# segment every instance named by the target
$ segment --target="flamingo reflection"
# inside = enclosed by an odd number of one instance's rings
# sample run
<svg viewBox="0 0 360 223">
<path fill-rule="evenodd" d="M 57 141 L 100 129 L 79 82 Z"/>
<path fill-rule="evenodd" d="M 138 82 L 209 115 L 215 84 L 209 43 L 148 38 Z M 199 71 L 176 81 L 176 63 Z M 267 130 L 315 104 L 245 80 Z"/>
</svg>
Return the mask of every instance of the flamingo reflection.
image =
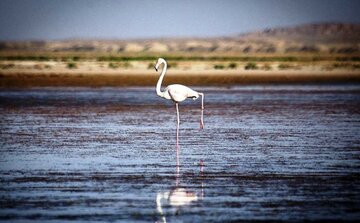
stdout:
<svg viewBox="0 0 360 223">
<path fill-rule="evenodd" d="M 179 157 L 177 152 L 176 176 L 175 184 L 175 188 L 171 190 L 158 192 L 156 196 L 156 205 L 157 211 L 161 216 L 161 221 L 156 222 L 166 222 L 166 218 L 165 214 L 168 215 L 178 215 L 182 207 L 187 206 L 196 201 L 203 200 L 204 196 L 203 182 L 201 182 L 201 192 L 196 192 L 192 191 L 180 186 L 180 172 Z M 203 162 L 201 159 L 200 164 L 200 175 L 203 179 Z M 166 207 L 166 214 L 164 211 L 163 207 Z"/>
</svg>

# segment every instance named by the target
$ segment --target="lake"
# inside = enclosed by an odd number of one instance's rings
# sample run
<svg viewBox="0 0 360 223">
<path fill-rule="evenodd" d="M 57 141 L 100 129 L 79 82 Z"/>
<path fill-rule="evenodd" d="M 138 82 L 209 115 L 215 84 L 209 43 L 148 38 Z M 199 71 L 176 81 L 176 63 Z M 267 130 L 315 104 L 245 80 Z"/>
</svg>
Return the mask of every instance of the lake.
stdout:
<svg viewBox="0 0 360 223">
<path fill-rule="evenodd" d="M 173 103 L 157 97 L 154 88 L 52 88 L 0 89 L 0 220 L 11 222 L 71 222 L 209 222 L 274 221 L 334 220 L 353 221 L 360 219 L 360 85 L 256 85 L 252 86 L 218 87 L 193 87 L 205 93 L 204 130 L 199 129 L 201 101 L 190 100 L 180 104 L 180 129 L 179 166 L 176 161 L 176 111 Z"/>
</svg>

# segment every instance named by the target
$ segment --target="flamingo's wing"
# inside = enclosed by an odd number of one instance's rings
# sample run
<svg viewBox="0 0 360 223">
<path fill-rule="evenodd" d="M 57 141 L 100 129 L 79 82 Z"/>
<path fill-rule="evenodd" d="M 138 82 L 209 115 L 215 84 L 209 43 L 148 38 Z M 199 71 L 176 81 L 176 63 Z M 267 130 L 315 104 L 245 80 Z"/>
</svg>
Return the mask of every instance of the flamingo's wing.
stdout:
<svg viewBox="0 0 360 223">
<path fill-rule="evenodd" d="M 172 84 L 174 85 L 169 85 L 166 89 L 166 91 L 169 95 L 173 101 L 178 102 L 184 101 L 187 98 L 191 98 L 195 99 L 199 97 L 199 94 L 195 91 L 186 86 L 178 84 Z"/>
<path fill-rule="evenodd" d="M 169 86 L 168 91 L 167 91 L 169 94 L 171 98 L 171 100 L 176 101 L 174 102 L 179 102 L 184 101 L 187 97 L 186 98 L 186 93 L 185 93 L 178 88 Z"/>
</svg>

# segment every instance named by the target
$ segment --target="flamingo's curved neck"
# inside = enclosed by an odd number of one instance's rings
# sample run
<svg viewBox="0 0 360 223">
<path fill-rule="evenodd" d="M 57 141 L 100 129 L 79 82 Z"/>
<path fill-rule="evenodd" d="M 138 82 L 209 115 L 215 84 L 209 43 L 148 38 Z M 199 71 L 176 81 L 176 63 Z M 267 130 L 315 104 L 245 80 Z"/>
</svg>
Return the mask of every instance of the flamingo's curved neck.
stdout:
<svg viewBox="0 0 360 223">
<path fill-rule="evenodd" d="M 161 91 L 161 85 L 167 69 L 167 65 L 166 61 L 163 61 L 164 65 L 164 67 L 163 68 L 160 76 L 156 86 L 156 92 L 158 96 L 163 97 L 164 93 L 164 92 Z"/>
</svg>

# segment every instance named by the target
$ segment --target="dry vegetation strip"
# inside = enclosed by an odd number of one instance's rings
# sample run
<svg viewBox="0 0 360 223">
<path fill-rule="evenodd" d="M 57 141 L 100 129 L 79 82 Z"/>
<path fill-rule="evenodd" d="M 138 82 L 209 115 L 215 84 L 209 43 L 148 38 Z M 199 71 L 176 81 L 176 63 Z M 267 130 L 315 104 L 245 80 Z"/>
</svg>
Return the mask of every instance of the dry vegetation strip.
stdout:
<svg viewBox="0 0 360 223">
<path fill-rule="evenodd" d="M 342 62 L 347 61 L 360 62 L 360 56 L 356 55 L 333 55 L 329 56 L 325 55 L 269 55 L 265 56 L 261 55 L 253 56 L 198 56 L 196 55 L 192 56 L 188 56 L 166 55 L 161 57 L 163 57 L 170 61 L 228 61 L 251 62 L 306 62 L 329 61 L 337 61 Z M 105 56 L 93 54 L 89 55 L 77 55 L 47 54 L 41 55 L 0 55 L 0 60 L 15 61 L 65 61 L 63 62 L 72 61 L 84 61 L 88 60 L 105 61 L 156 61 L 159 56 L 155 55 L 139 55 L 135 56 L 119 55 L 115 55 Z"/>
<path fill-rule="evenodd" d="M 188 85 L 203 85 L 207 86 L 216 85 L 254 84 L 280 83 L 331 83 L 348 82 L 353 83 L 355 82 L 360 83 L 360 74 L 356 72 L 341 73 L 343 72 L 333 72 L 329 74 L 319 73 L 299 73 L 293 72 L 285 73 L 273 72 L 269 73 L 259 72 L 252 72 L 250 73 L 232 73 L 224 75 L 218 74 L 193 73 L 181 74 L 170 74 L 165 77 L 164 85 L 175 83 L 182 83 Z M 87 86 L 91 87 L 114 86 L 154 86 L 158 78 L 158 74 L 120 74 L 122 75 L 110 74 L 60 74 L 55 73 L 49 74 L 26 73 L 8 74 L 0 73 L 0 87 L 30 87 L 53 86 Z"/>
</svg>

